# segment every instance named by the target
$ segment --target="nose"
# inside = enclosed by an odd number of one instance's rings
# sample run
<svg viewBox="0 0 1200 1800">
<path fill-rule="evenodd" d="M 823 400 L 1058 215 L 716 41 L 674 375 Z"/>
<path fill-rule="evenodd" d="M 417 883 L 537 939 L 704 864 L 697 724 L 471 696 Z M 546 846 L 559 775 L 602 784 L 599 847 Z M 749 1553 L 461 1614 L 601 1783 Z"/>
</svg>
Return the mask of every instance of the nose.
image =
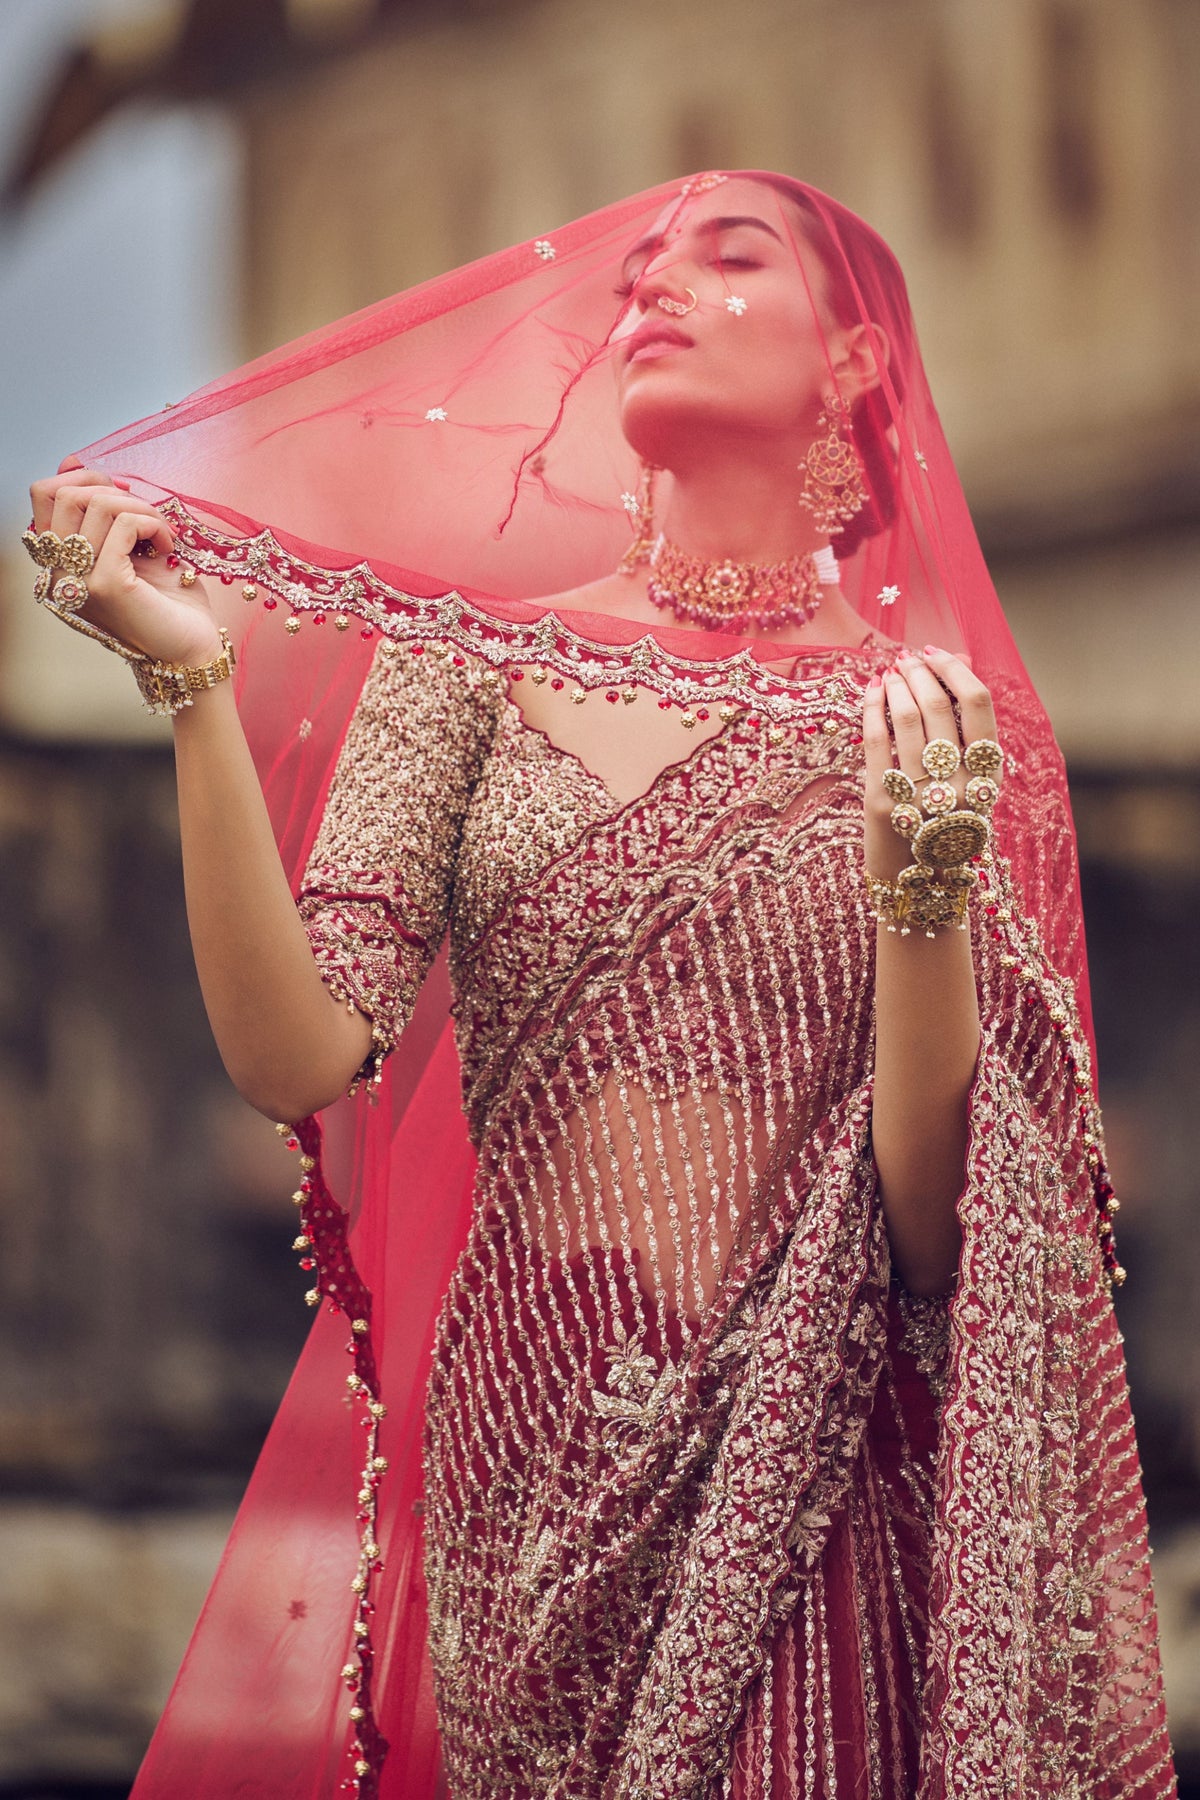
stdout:
<svg viewBox="0 0 1200 1800">
<path fill-rule="evenodd" d="M 635 297 L 643 312 L 657 305 L 661 299 L 679 302 L 690 289 L 686 286 L 689 276 L 689 263 L 677 245 L 663 245 L 650 259 L 637 280 Z"/>
</svg>

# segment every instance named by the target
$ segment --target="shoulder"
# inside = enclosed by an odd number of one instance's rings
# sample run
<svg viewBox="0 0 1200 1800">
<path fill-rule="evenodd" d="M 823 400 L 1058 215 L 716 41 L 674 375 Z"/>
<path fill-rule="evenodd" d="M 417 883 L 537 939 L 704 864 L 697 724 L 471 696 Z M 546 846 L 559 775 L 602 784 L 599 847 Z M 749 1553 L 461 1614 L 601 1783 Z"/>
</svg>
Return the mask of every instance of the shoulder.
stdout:
<svg viewBox="0 0 1200 1800">
<path fill-rule="evenodd" d="M 493 723 L 504 693 L 504 677 L 478 657 L 442 643 L 418 641 L 406 644 L 385 637 L 380 643 L 364 683 L 363 703 L 387 707 L 415 708 L 432 715 L 462 715 Z"/>
<path fill-rule="evenodd" d="M 381 641 L 367 671 L 343 754 L 353 758 L 380 759 L 390 766 L 414 761 L 477 769 L 495 737 L 506 691 L 503 677 L 480 660 L 441 643 L 399 643 L 387 638 Z"/>
</svg>

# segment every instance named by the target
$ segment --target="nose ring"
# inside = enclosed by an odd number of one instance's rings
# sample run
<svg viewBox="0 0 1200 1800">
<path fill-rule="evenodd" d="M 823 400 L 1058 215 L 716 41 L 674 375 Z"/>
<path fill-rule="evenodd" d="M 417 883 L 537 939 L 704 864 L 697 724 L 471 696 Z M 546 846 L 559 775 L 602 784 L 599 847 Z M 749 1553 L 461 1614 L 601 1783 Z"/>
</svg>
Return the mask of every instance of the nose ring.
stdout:
<svg viewBox="0 0 1200 1800">
<path fill-rule="evenodd" d="M 697 297 L 691 288 L 685 288 L 684 293 L 690 296 L 690 304 L 661 295 L 657 298 L 657 304 L 660 309 L 674 316 L 686 316 L 697 306 Z"/>
</svg>

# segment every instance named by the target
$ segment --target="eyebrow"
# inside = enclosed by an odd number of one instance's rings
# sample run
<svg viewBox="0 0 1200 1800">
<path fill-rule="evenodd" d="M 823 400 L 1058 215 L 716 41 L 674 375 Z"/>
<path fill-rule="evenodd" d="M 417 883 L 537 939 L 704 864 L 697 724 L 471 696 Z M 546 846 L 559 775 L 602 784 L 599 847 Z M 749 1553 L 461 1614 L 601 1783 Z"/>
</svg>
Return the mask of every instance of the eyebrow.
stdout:
<svg viewBox="0 0 1200 1800">
<path fill-rule="evenodd" d="M 704 222 L 696 229 L 705 235 L 715 236 L 738 227 L 752 227 L 761 230 L 783 245 L 784 240 L 778 232 L 763 219 L 749 215 L 732 215 L 715 218 Z M 623 260 L 622 267 L 623 271 L 635 257 L 657 250 L 665 241 L 665 234 L 658 233 L 647 236 L 634 245 Z"/>
</svg>

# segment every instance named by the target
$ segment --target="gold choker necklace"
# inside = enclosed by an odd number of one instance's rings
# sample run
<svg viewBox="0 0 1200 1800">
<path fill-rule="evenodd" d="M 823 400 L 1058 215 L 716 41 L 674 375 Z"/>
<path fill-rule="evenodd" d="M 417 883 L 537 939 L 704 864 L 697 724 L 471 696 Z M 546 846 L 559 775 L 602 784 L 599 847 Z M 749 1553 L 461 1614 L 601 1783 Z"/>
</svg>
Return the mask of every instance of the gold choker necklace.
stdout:
<svg viewBox="0 0 1200 1800">
<path fill-rule="evenodd" d="M 744 623 L 770 627 L 788 622 L 805 623 L 814 617 L 820 605 L 822 586 L 838 582 L 836 560 L 828 546 L 815 554 L 805 553 L 774 564 L 741 563 L 730 560 L 710 561 L 689 555 L 660 535 L 645 555 L 637 559 L 648 563 L 651 571 L 647 591 L 650 602 L 680 617 L 704 626 L 729 628 Z"/>
</svg>

